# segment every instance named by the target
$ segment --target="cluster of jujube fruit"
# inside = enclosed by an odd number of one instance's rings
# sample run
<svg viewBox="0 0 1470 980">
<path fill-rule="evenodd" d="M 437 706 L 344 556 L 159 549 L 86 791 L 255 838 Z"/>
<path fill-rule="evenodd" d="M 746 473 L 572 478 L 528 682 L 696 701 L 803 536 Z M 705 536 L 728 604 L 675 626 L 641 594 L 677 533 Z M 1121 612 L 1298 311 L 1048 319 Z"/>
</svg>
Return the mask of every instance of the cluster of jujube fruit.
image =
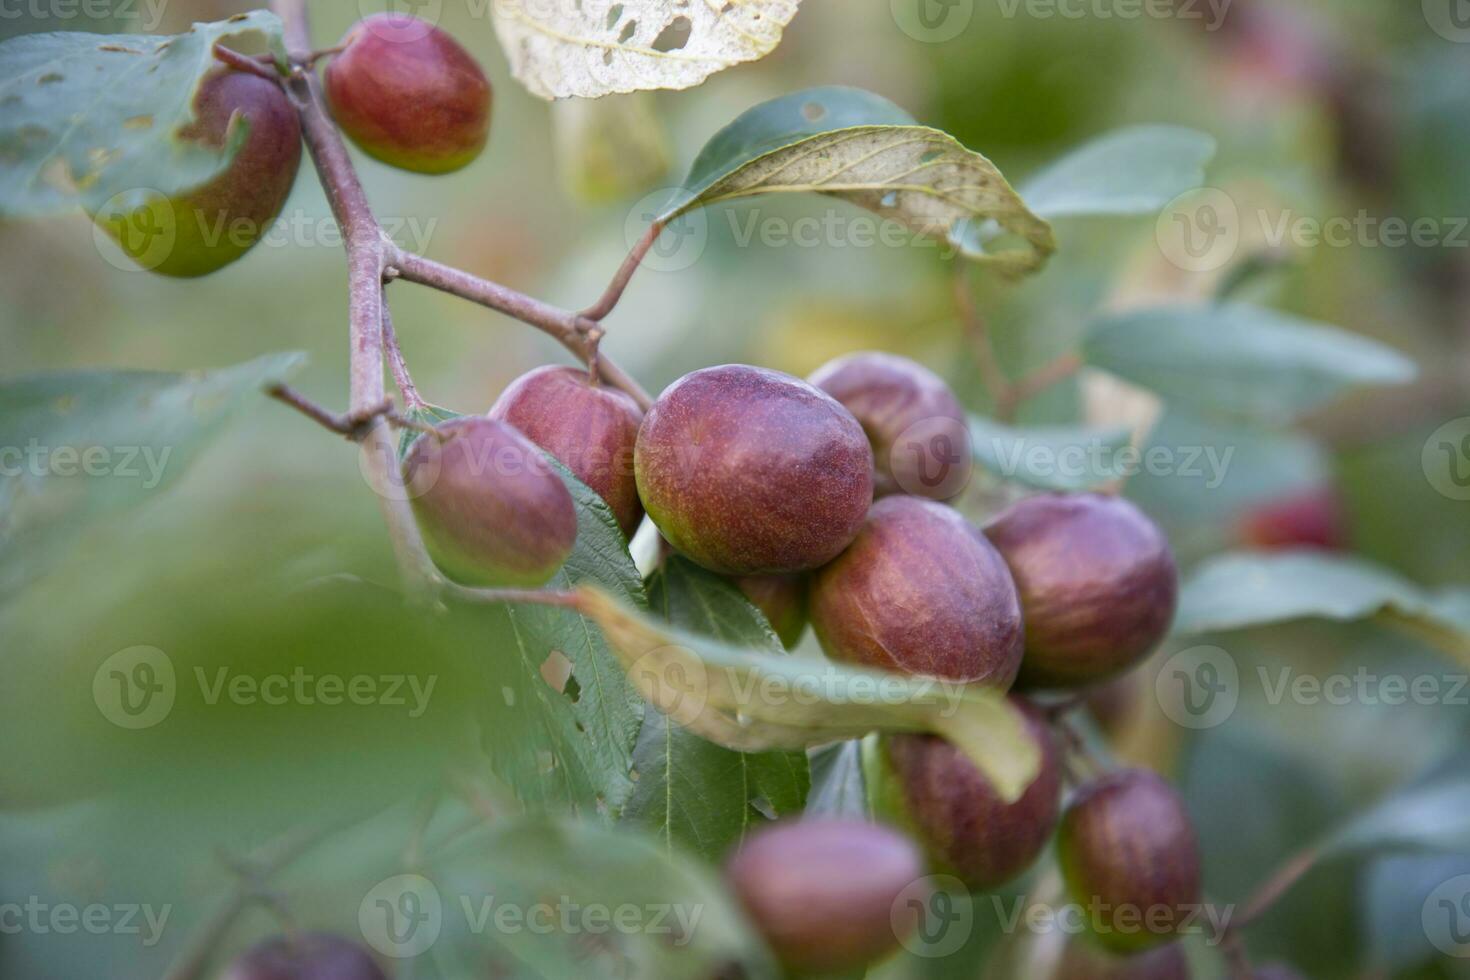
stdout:
<svg viewBox="0 0 1470 980">
<path fill-rule="evenodd" d="M 1020 691 L 1089 692 L 1120 676 L 1155 648 L 1171 624 L 1177 596 L 1176 567 L 1163 532 L 1128 501 L 1102 494 L 1040 494 L 1020 500 L 979 529 L 939 497 L 955 494 L 952 483 L 921 479 L 940 464 L 970 466 L 968 444 L 921 439 L 933 417 L 961 424 L 965 415 L 948 387 L 927 369 L 893 355 L 865 353 L 842 358 L 805 380 L 745 364 L 698 369 L 669 386 L 647 412 L 575 368 L 539 368 L 513 382 L 486 417 L 453 420 L 415 442 L 404 465 L 424 535 L 447 572 L 475 585 L 534 584 L 548 580 L 575 545 L 576 523 L 571 497 L 553 470 L 536 462 L 544 449 L 603 497 L 626 534 L 647 514 L 670 549 L 737 584 L 792 646 L 804 630 L 803 601 L 821 647 L 832 660 L 1007 690 L 1042 758 L 1039 776 L 1010 804 L 957 747 L 933 735 L 892 735 L 879 742 L 879 814 L 920 842 L 917 849 L 892 828 L 825 822 L 781 825 L 751 839 L 730 863 L 731 884 L 788 969 L 841 970 L 891 950 L 901 930 L 890 922 L 891 903 L 928 868 L 954 875 L 973 891 L 995 889 L 1026 871 L 1053 837 L 1071 897 L 1095 914 L 1095 940 L 1111 954 L 1142 953 L 1174 939 L 1200 895 L 1199 859 L 1190 820 L 1173 788 L 1153 773 L 1132 769 L 1085 780 L 1062 810 L 1063 761 L 1047 714 Z M 1160 964 L 1184 962 L 1172 953 L 1153 957 Z"/>
<path fill-rule="evenodd" d="M 141 266 L 167 276 L 194 277 L 214 272 L 244 255 L 263 237 L 280 212 L 294 184 L 301 156 L 301 126 L 297 111 L 280 85 L 256 74 L 222 66 L 202 79 L 194 103 L 195 120 L 179 134 L 182 139 L 216 150 L 227 146 L 240 123 L 248 127 L 243 143 L 225 169 L 203 185 L 167 198 L 156 196 L 131 210 L 96 214 L 97 223 Z M 371 156 L 407 170 L 438 175 L 460 169 L 478 156 L 487 141 L 492 101 L 491 86 L 476 61 L 444 31 L 422 20 L 399 14 L 380 14 L 362 20 L 347 33 L 324 74 L 324 90 L 333 116 L 342 131 Z"/>
</svg>

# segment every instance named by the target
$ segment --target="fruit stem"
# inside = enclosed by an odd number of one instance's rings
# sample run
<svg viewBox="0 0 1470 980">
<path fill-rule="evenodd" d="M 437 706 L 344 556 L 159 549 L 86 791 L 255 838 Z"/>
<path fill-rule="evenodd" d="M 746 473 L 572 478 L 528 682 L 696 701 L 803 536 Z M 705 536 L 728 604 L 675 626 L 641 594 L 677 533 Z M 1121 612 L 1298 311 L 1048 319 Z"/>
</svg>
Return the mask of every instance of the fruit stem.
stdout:
<svg viewBox="0 0 1470 980">
<path fill-rule="evenodd" d="M 397 386 L 403 397 L 406 407 L 411 411 L 420 411 L 427 405 L 419 394 L 408 368 L 406 361 L 399 344 L 388 303 L 385 295 L 382 302 L 382 320 L 383 340 L 389 364 Z"/>
<path fill-rule="evenodd" d="M 305 395 L 283 384 L 277 384 L 266 389 L 266 395 L 293 408 L 325 428 L 354 442 L 362 442 L 368 437 L 377 421 L 381 418 L 396 427 L 427 433 L 435 432 L 431 426 L 407 418 L 395 412 L 392 399 L 386 399 L 366 412 L 334 413 L 312 401 Z"/>
<path fill-rule="evenodd" d="M 234 69 L 258 76 L 277 84 L 282 82 L 282 74 L 277 70 L 274 60 L 266 56 L 254 56 L 246 55 L 216 43 L 213 49 L 213 54 L 216 59 Z"/>
</svg>

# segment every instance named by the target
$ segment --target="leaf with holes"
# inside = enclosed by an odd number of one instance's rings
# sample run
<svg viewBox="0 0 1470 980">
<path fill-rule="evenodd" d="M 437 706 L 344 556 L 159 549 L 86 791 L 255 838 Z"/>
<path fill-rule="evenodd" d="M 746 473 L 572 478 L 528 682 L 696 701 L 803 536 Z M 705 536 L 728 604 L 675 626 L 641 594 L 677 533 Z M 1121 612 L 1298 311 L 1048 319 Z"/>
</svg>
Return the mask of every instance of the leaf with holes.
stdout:
<svg viewBox="0 0 1470 980">
<path fill-rule="evenodd" d="M 632 755 L 645 707 L 593 623 L 572 610 L 538 605 L 503 605 L 483 609 L 491 644 L 484 670 L 502 690 L 487 706 L 483 743 L 495 772 L 527 805 L 564 807 L 614 816 L 620 812 L 631 790 Z M 574 552 L 545 588 L 559 591 L 592 582 L 635 608 L 647 606 L 643 586 L 617 523 L 605 501 L 551 456 L 546 457 L 572 492 L 579 521 Z"/>
<path fill-rule="evenodd" d="M 1007 799 L 1016 800 L 1035 777 L 1041 760 L 1033 742 L 1024 736 L 1023 719 L 998 692 L 973 685 L 850 667 L 825 661 L 786 656 L 701 636 L 664 624 L 598 588 L 584 585 L 575 592 L 575 606 L 599 625 L 635 687 L 660 710 L 686 728 L 725 747 L 745 752 L 807 748 L 878 731 L 928 731 L 946 738 L 961 748 Z"/>
<path fill-rule="evenodd" d="M 1031 212 L 993 163 L 941 131 L 918 125 L 913 118 L 888 100 L 857 88 L 823 87 L 798 92 L 754 106 L 712 137 L 697 156 L 683 185 L 658 216 L 664 224 L 697 207 L 761 194 L 807 192 L 824 194 L 852 202 L 921 235 L 950 243 L 968 258 L 1017 274 L 1038 270 L 1055 247 L 1051 226 Z M 992 229 L 981 242 L 980 228 Z"/>
<path fill-rule="evenodd" d="M 634 755 L 637 784 L 624 816 L 651 828 L 671 846 L 679 844 L 715 862 L 741 841 L 752 825 L 801 811 L 809 784 L 807 758 L 802 752 L 779 751 L 747 754 L 727 749 L 686 730 L 655 710 L 648 710 Z M 678 556 L 672 556 L 649 583 L 649 606 L 672 625 L 731 644 L 745 644 L 781 657 L 786 652 L 762 616 L 732 584 Z"/>
<path fill-rule="evenodd" d="M 740 63 L 754 61 L 770 53 L 778 45 L 784 29 L 796 14 L 800 0 L 585 0 L 575 3 L 534 3 L 529 0 L 494 0 L 493 12 L 496 31 L 516 79 L 535 95 L 548 99 L 575 97 L 589 98 L 648 89 L 683 89 L 698 85 L 712 74 Z"/>
<path fill-rule="evenodd" d="M 180 134 L 194 119 L 194 99 L 202 79 L 219 65 L 212 52 L 216 42 L 248 34 L 262 37 L 280 55 L 281 21 L 269 12 L 255 11 L 214 23 L 195 25 L 189 32 L 171 37 L 56 33 L 20 36 L 0 43 L 0 218 L 64 213 L 79 207 L 94 213 L 110 202 L 121 210 L 141 204 L 152 191 L 166 196 L 198 186 L 222 171 L 247 133 L 240 126 L 223 153 L 182 138 Z"/>
</svg>

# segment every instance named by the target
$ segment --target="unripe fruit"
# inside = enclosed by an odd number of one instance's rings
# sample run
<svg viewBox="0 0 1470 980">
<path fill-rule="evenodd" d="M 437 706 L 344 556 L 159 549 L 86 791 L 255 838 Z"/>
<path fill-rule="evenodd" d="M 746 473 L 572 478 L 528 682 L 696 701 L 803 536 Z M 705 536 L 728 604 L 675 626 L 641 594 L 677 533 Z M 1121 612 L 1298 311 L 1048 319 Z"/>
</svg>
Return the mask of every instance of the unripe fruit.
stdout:
<svg viewBox="0 0 1470 980">
<path fill-rule="evenodd" d="M 643 413 L 631 397 L 620 391 L 594 384 L 585 370 L 561 366 L 544 366 L 526 373 L 507 387 L 489 411 L 489 418 L 506 422 L 560 461 L 609 505 L 625 536 L 631 538 L 644 514 L 633 474 L 634 448 Z"/>
<path fill-rule="evenodd" d="M 1146 656 L 1164 636 L 1172 621 L 1178 594 L 1177 569 L 1167 540 L 1160 529 L 1128 501 L 1098 494 L 1043 494 L 1020 500 L 984 529 L 1012 571 L 1026 618 L 1025 654 L 1019 682 L 1030 687 L 1057 687 L 1087 684 L 1113 676 Z"/>
<path fill-rule="evenodd" d="M 262 942 L 239 956 L 228 967 L 221 980 L 386 980 L 384 972 L 363 948 L 343 938 L 328 934 L 310 933 L 291 938 L 281 937 Z"/>
<path fill-rule="evenodd" d="M 1267 503 L 1248 511 L 1239 522 L 1238 535 L 1245 544 L 1264 550 L 1311 548 L 1326 550 L 1343 550 L 1348 542 L 1340 501 L 1331 488 L 1316 488 L 1306 492 Z"/>
<path fill-rule="evenodd" d="M 1012 684 L 1021 661 L 1023 638 L 1021 607 L 1012 578 L 1000 556 L 982 534 L 955 511 L 939 503 L 909 496 L 895 496 L 876 501 L 852 546 L 813 577 L 810 602 L 812 624 L 825 652 L 833 660 L 966 682 L 977 681 L 1005 690 Z"/>
<path fill-rule="evenodd" d="M 808 621 L 807 604 L 807 578 L 799 575 L 775 575 L 771 576 L 747 576 L 734 579 L 735 584 L 752 604 L 762 612 L 784 646 L 790 650 L 796 646 L 805 630 Z"/>
<path fill-rule="evenodd" d="M 1053 975 L 1053 980 L 1189 980 L 1191 974 L 1188 957 L 1180 944 L 1176 942 L 1132 955 L 1117 955 L 1098 949 L 1088 940 L 1077 938 L 1068 943 L 1060 965 Z"/>
<path fill-rule="evenodd" d="M 243 142 L 225 170 L 199 187 L 168 199 L 157 195 L 131 211 L 100 212 L 94 216 L 98 224 L 143 268 L 174 277 L 196 277 L 211 273 L 243 256 L 264 234 L 279 213 L 293 185 L 301 158 L 301 134 L 298 114 L 278 85 L 252 74 L 227 70 L 210 74 L 202 81 L 194 103 L 196 120 L 180 132 L 180 137 L 217 150 L 227 145 L 235 127 L 243 124 L 249 128 Z"/>
<path fill-rule="evenodd" d="M 936 868 L 955 875 L 973 891 L 991 890 L 1012 880 L 1029 868 L 1044 848 L 1056 825 L 1061 793 L 1060 759 L 1050 730 L 1039 710 L 1017 697 L 1011 701 L 1024 715 L 1027 734 L 1040 747 L 1042 762 L 1037 776 L 1017 802 L 1006 804 L 985 775 L 953 744 L 935 735 L 903 734 L 886 737 L 881 744 L 888 799 L 900 809 L 896 817 L 912 828 Z"/>
<path fill-rule="evenodd" d="M 533 587 L 544 583 L 557 571 L 572 551 L 577 535 L 576 509 L 569 491 L 537 447 L 506 423 L 475 416 L 447 421 L 414 442 L 404 462 L 406 482 L 421 531 L 434 558 L 447 574 L 467 584 Z"/>
<path fill-rule="evenodd" d="M 668 387 L 647 414 L 637 440 L 635 458 L 637 486 L 647 512 L 674 548 L 704 567 L 723 574 L 750 575 L 800 572 L 823 565 L 839 554 L 855 537 L 872 497 L 872 454 L 859 423 L 840 404 L 811 385 L 782 373 L 744 365 L 727 365 L 694 371 Z"/>
<path fill-rule="evenodd" d="M 1058 860 L 1072 900 L 1094 911 L 1096 939 L 1111 950 L 1129 952 L 1146 949 L 1171 939 L 1192 918 L 1201 894 L 1200 859 L 1193 825 L 1178 793 L 1158 775 L 1144 770 L 1125 770 L 1102 776 L 1082 786 L 1063 815 L 1058 835 Z"/>
<path fill-rule="evenodd" d="M 968 481 L 972 463 L 965 412 L 947 384 L 930 370 L 907 358 L 881 352 L 862 352 L 841 357 L 823 366 L 810 377 L 811 383 L 832 395 L 858 418 L 872 445 L 876 472 L 875 491 L 879 497 L 902 492 L 942 500 L 956 496 Z"/>
<path fill-rule="evenodd" d="M 857 969 L 887 954 L 899 944 L 892 907 L 903 891 L 923 875 L 920 852 L 908 839 L 891 829 L 857 821 L 813 820 L 773 824 L 750 835 L 727 865 L 727 876 L 733 891 L 784 967 L 795 972 L 824 973 Z"/>
<path fill-rule="evenodd" d="M 333 117 L 341 128 L 364 152 L 391 165 L 420 173 L 439 174 L 459 170 L 477 157 L 486 143 L 491 114 L 491 87 L 478 63 L 449 35 L 436 26 L 407 15 L 387 13 L 370 16 L 353 26 L 340 42 L 345 49 L 334 57 L 325 71 L 325 91 Z"/>
</svg>

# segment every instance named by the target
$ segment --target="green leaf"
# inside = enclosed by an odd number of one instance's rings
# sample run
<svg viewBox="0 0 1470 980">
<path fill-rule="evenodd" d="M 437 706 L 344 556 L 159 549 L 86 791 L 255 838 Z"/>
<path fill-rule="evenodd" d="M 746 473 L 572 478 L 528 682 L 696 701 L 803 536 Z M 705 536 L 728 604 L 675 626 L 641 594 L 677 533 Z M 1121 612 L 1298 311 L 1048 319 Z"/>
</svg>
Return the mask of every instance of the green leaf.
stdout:
<svg viewBox="0 0 1470 980">
<path fill-rule="evenodd" d="M 722 745 L 742 751 L 807 748 L 876 731 L 928 731 L 946 738 L 962 749 L 1007 799 L 1015 800 L 1037 775 L 1040 752 L 1025 736 L 1022 717 L 994 690 L 924 677 L 893 674 L 742 648 L 664 625 L 596 588 L 582 587 L 575 596 L 578 608 L 598 623 L 636 688 L 650 701 L 684 727 Z"/>
<path fill-rule="evenodd" d="M 969 418 L 972 452 L 977 462 L 1000 478 L 1039 488 L 1069 491 L 1082 490 L 1108 483 L 1126 475 L 1126 463 L 1119 451 L 1130 444 L 1130 432 L 1124 427 L 1101 428 L 1057 427 L 1013 428 L 979 416 Z"/>
<path fill-rule="evenodd" d="M 1103 135 L 1050 165 L 1023 183 L 1022 194 L 1033 212 L 1050 221 L 1064 217 L 1149 214 L 1158 211 L 1173 198 L 1203 183 L 1205 166 L 1214 156 L 1216 145 L 1212 136 L 1182 127 L 1151 125 L 1125 128 Z"/>
<path fill-rule="evenodd" d="M 742 840 L 752 825 L 801 811 L 809 784 L 807 759 L 803 753 L 786 751 L 754 753 L 731 751 L 684 729 L 656 710 L 649 710 L 632 760 L 639 779 L 623 816 L 649 827 L 672 846 L 676 842 L 714 862 Z M 673 626 L 733 645 L 747 645 L 780 656 L 785 652 L 763 617 L 732 584 L 680 557 L 672 555 L 649 583 L 649 606 Z"/>
<path fill-rule="evenodd" d="M 1030 211 L 990 160 L 967 149 L 946 133 L 921 125 L 890 101 L 860 89 L 832 86 L 799 91 L 752 107 L 712 137 L 699 153 L 681 189 L 658 216 L 665 223 L 697 207 L 765 193 L 813 192 L 841 198 L 899 223 L 918 234 L 950 242 L 970 258 L 1016 274 L 1038 270 L 1055 248 L 1051 227 Z M 977 232 L 983 225 L 1020 240 L 1018 246 L 989 252 Z"/>
<path fill-rule="evenodd" d="M 202 78 L 220 64 L 212 55 L 215 42 L 247 33 L 262 34 L 279 54 L 281 25 L 274 13 L 254 11 L 214 23 L 195 25 L 189 32 L 171 37 L 69 33 L 65 32 L 25 35 L 0 43 L 0 217 L 34 216 L 67 212 L 79 207 L 93 213 L 108 205 L 123 210 L 143 203 L 152 191 L 166 196 L 196 187 L 223 170 L 247 133 L 242 125 L 223 153 L 182 138 L 180 132 L 195 119 L 193 102 Z"/>
<path fill-rule="evenodd" d="M 832 817 L 869 820 L 870 812 L 863 762 L 862 740 L 851 739 L 814 750 L 810 757 L 812 787 L 807 800 L 806 813 L 811 816 Z"/>
<path fill-rule="evenodd" d="M 411 421 L 432 427 L 462 416 L 462 414 L 436 405 L 426 403 L 422 406 L 409 409 L 404 415 Z M 400 434 L 398 450 L 400 462 L 406 457 L 412 445 L 422 433 L 406 427 Z"/>
<path fill-rule="evenodd" d="M 286 380 L 304 364 L 304 354 L 283 352 L 214 372 L 189 374 L 127 371 L 80 371 L 31 376 L 0 382 L 0 463 L 0 537 L 0 598 L 25 584 L 51 566 L 93 521 L 154 498 L 184 474 L 236 410 L 257 399 L 263 387 Z"/>
<path fill-rule="evenodd" d="M 1461 763 L 1390 795 L 1375 806 L 1353 818 L 1329 837 L 1319 849 L 1321 855 L 1341 855 L 1368 850 L 1379 851 L 1391 849 L 1426 849 L 1463 852 L 1470 851 L 1470 776 Z"/>
<path fill-rule="evenodd" d="M 1087 362 L 1156 392 L 1166 400 L 1193 407 L 1205 413 L 1280 423 L 1322 404 L 1353 385 L 1402 384 L 1416 376 L 1413 363 L 1389 347 L 1344 331 L 1242 303 L 1193 307 L 1165 307 L 1105 316 L 1090 324 L 1082 349 Z"/>
<path fill-rule="evenodd" d="M 568 977 L 609 978 L 637 977 L 698 978 L 733 975 L 763 977 L 776 974 L 762 941 L 752 933 L 718 875 L 642 834 L 559 819 L 536 818 L 495 825 L 490 833 L 469 835 L 434 857 L 425 873 L 442 902 L 444 933 L 426 956 L 450 976 L 487 976 L 557 980 Z M 520 927 L 497 927 L 496 913 L 518 909 L 525 916 Z"/>
<path fill-rule="evenodd" d="M 1457 595 L 1434 598 L 1400 576 L 1360 559 L 1315 551 L 1264 554 L 1243 552 L 1219 555 L 1201 564 L 1183 585 L 1174 630 L 1181 635 L 1249 628 L 1304 618 L 1317 618 L 1346 621 L 1374 618 L 1410 632 L 1470 665 L 1470 629 L 1458 613 Z"/>
<path fill-rule="evenodd" d="M 538 605 L 512 605 L 486 610 L 494 622 L 492 658 L 513 657 L 519 666 L 509 679 L 510 690 L 488 705 L 485 745 L 496 773 L 513 787 L 519 800 L 531 806 L 563 806 L 616 817 L 634 788 L 629 773 L 645 706 L 599 632 L 590 621 L 572 610 Z M 643 585 L 618 524 L 604 500 L 548 455 L 572 494 L 577 509 L 578 537 L 572 554 L 546 587 L 557 591 L 591 583 L 636 608 L 646 607 Z M 528 717 L 523 706 L 535 706 Z"/>
</svg>

